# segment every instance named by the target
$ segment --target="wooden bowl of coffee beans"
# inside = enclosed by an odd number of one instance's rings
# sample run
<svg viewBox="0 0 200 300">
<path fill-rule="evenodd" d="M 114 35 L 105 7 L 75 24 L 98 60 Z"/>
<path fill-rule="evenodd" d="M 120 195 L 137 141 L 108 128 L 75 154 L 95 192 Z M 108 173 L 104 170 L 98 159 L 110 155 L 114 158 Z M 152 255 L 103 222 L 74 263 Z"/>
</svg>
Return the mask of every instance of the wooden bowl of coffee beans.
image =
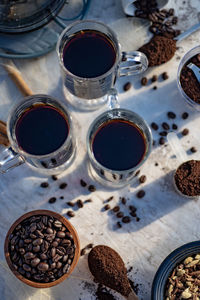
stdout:
<svg viewBox="0 0 200 300">
<path fill-rule="evenodd" d="M 52 211 L 46 210 L 34 210 L 23 215 L 13 223 L 6 236 L 4 247 L 5 257 L 9 267 L 18 279 L 26 284 L 36 288 L 46 288 L 57 285 L 68 277 L 72 272 L 77 264 L 80 254 L 80 245 L 78 236 L 76 231 L 69 221 L 61 215 Z"/>
</svg>

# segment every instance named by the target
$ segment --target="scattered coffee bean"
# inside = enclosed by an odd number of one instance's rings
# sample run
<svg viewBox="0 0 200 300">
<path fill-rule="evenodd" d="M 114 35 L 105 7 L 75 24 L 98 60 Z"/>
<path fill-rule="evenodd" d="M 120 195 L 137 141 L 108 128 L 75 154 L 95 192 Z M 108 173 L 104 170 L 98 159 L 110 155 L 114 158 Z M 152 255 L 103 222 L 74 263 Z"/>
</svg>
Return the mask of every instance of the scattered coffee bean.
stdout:
<svg viewBox="0 0 200 300">
<path fill-rule="evenodd" d="M 163 131 L 158 134 L 161 136 L 167 136 L 167 132 L 165 131 Z"/>
<path fill-rule="evenodd" d="M 157 90 L 157 86 L 155 86 L 154 85 L 153 90 Z"/>
<path fill-rule="evenodd" d="M 67 205 L 71 207 L 74 207 L 75 204 L 73 202 L 69 201 L 70 202 L 66 202 Z"/>
<path fill-rule="evenodd" d="M 115 212 L 119 212 L 120 208 L 119 206 L 115 206 L 112 210 Z"/>
<path fill-rule="evenodd" d="M 121 201 L 123 205 L 124 204 L 125 206 L 126 202 L 127 202 L 125 197 L 122 197 Z"/>
<path fill-rule="evenodd" d="M 170 128 L 169 124 L 165 122 L 164 123 L 163 121 L 162 126 L 164 130 L 169 130 Z"/>
<path fill-rule="evenodd" d="M 176 114 L 173 112 L 168 112 L 167 115 L 169 119 L 175 119 L 176 118 Z"/>
<path fill-rule="evenodd" d="M 60 196 L 60 199 L 63 200 L 64 198 L 64 196 Z"/>
<path fill-rule="evenodd" d="M 189 115 L 187 112 L 184 112 L 182 115 L 182 119 L 187 119 Z"/>
<path fill-rule="evenodd" d="M 186 129 L 183 129 L 181 133 L 182 133 L 183 136 L 185 136 L 189 134 L 189 129 L 185 128 Z"/>
<path fill-rule="evenodd" d="M 130 223 L 131 220 L 129 216 L 125 216 L 122 218 L 122 222 L 125 223 Z"/>
<path fill-rule="evenodd" d="M 80 199 L 77 200 L 77 205 L 79 208 L 83 208 L 84 204 L 82 200 Z"/>
<path fill-rule="evenodd" d="M 132 212 L 136 212 L 137 210 L 137 208 L 135 206 L 131 205 L 130 204 L 129 208 Z"/>
<path fill-rule="evenodd" d="M 69 217 L 74 217 L 75 215 L 76 214 L 72 211 L 68 211 L 67 214 Z"/>
<path fill-rule="evenodd" d="M 122 225 L 118 220 L 117 225 L 117 227 L 120 228 L 122 227 Z"/>
<path fill-rule="evenodd" d="M 86 203 L 91 203 L 92 201 L 92 199 L 87 199 L 83 202 Z"/>
<path fill-rule="evenodd" d="M 88 190 L 91 192 L 95 192 L 96 191 L 96 187 L 93 185 L 89 185 Z"/>
<path fill-rule="evenodd" d="M 140 220 L 140 218 L 138 217 L 136 217 L 136 222 L 139 222 Z"/>
<path fill-rule="evenodd" d="M 172 124 L 172 128 L 173 130 L 177 130 L 178 128 L 179 127 L 175 124 Z"/>
<path fill-rule="evenodd" d="M 145 77 L 144 76 L 141 80 L 141 85 L 145 86 L 146 84 L 147 86 L 148 81 L 149 80 Z"/>
<path fill-rule="evenodd" d="M 51 204 L 56 202 L 56 197 L 51 197 L 51 198 L 47 201 Z"/>
<path fill-rule="evenodd" d="M 87 185 L 87 184 L 82 178 L 80 181 L 80 184 L 82 187 L 86 187 Z"/>
<path fill-rule="evenodd" d="M 108 204 L 107 203 L 104 207 L 104 210 L 109 210 L 110 209 L 110 205 Z"/>
<path fill-rule="evenodd" d="M 131 84 L 132 83 L 128 82 L 124 84 L 123 89 L 125 91 L 126 91 L 130 90 L 131 86 Z"/>
<path fill-rule="evenodd" d="M 156 166 L 160 165 L 156 162 L 155 165 Z"/>
<path fill-rule="evenodd" d="M 84 248 L 83 248 L 80 253 L 81 256 L 84 256 L 86 254 L 87 250 Z"/>
<path fill-rule="evenodd" d="M 58 179 L 56 175 L 52 175 L 52 180 L 56 181 Z"/>
<path fill-rule="evenodd" d="M 137 216 L 136 212 L 131 211 L 130 214 L 131 216 L 136 217 Z"/>
<path fill-rule="evenodd" d="M 145 195 L 145 191 L 143 190 L 141 190 L 137 192 L 136 196 L 139 198 L 143 198 Z"/>
<path fill-rule="evenodd" d="M 159 126 L 154 122 L 153 123 L 152 121 L 151 126 L 154 130 L 158 130 Z"/>
<path fill-rule="evenodd" d="M 103 201 L 106 203 L 111 201 L 115 198 L 113 196 L 109 197 L 107 200 Z"/>
<path fill-rule="evenodd" d="M 153 77 L 151 79 L 152 82 L 154 82 L 158 80 L 158 76 L 157 75 L 153 75 Z"/>
<path fill-rule="evenodd" d="M 190 151 L 193 153 L 197 152 L 197 149 L 195 147 L 191 147 Z"/>
<path fill-rule="evenodd" d="M 120 211 L 121 212 L 119 212 L 116 214 L 117 218 L 123 218 L 124 217 L 124 213 Z"/>
<path fill-rule="evenodd" d="M 94 246 L 94 244 L 92 243 L 90 243 L 84 248 L 88 249 L 92 249 Z"/>
<path fill-rule="evenodd" d="M 168 72 L 164 72 L 162 75 L 163 80 L 167 80 L 169 77 L 167 73 Z"/>
<path fill-rule="evenodd" d="M 40 186 L 43 188 L 45 188 L 49 187 L 49 186 L 48 182 L 42 182 Z"/>
<path fill-rule="evenodd" d="M 140 176 L 139 181 L 142 185 L 145 181 L 146 183 L 146 179 L 147 179 L 145 175 L 141 175 L 143 176 Z"/>
<path fill-rule="evenodd" d="M 67 187 L 67 183 L 64 182 L 60 184 L 59 187 L 61 189 L 65 189 Z"/>
<path fill-rule="evenodd" d="M 160 145 L 164 145 L 165 143 L 165 141 L 164 137 L 162 137 L 159 139 L 159 143 Z"/>
</svg>

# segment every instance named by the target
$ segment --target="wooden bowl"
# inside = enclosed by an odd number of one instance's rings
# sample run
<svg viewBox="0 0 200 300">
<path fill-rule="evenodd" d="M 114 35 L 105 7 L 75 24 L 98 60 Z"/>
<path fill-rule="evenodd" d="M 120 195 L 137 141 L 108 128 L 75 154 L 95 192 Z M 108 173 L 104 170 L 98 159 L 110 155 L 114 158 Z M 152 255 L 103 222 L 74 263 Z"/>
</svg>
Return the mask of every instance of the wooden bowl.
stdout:
<svg viewBox="0 0 200 300">
<path fill-rule="evenodd" d="M 7 263 L 9 267 L 15 276 L 24 283 L 30 286 L 37 288 L 48 288 L 56 285 L 60 283 L 68 277 L 70 276 L 77 264 L 80 256 L 80 243 L 78 235 L 74 227 L 73 226 L 66 218 L 59 214 L 55 212 L 47 210 L 34 210 L 36 211 L 31 211 L 23 215 L 14 222 L 10 228 L 6 236 L 4 247 L 4 252 Z M 42 283 L 33 281 L 26 278 L 17 271 L 13 266 L 13 264 L 10 257 L 9 248 L 9 237 L 10 235 L 14 230 L 17 226 L 19 224 L 26 219 L 36 215 L 44 215 L 51 216 L 63 223 L 72 235 L 73 237 L 74 245 L 76 246 L 75 250 L 75 254 L 70 268 L 69 271 L 55 281 L 46 283 Z"/>
</svg>

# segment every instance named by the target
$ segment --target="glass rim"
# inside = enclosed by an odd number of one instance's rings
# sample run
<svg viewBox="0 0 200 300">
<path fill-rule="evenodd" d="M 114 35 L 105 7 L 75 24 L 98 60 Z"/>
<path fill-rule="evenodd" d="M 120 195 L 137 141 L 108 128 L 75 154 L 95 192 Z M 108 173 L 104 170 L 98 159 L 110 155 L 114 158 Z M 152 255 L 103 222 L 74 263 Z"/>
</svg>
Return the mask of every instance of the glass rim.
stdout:
<svg viewBox="0 0 200 300">
<path fill-rule="evenodd" d="M 56 47 L 56 51 L 59 59 L 59 63 L 64 72 L 67 72 L 67 74 L 76 79 L 82 81 L 80 80 L 89 81 L 100 80 L 112 73 L 114 69 L 119 62 L 121 57 L 121 47 L 116 34 L 111 28 L 102 22 L 94 20 L 79 20 L 74 22 L 65 28 L 61 33 L 58 39 Z M 62 57 L 63 57 L 60 52 L 59 47 L 60 49 L 60 44 L 65 33 L 70 30 L 75 26 L 79 24 L 84 24 L 87 23 L 94 24 L 92 23 L 98 24 L 105 27 L 112 35 L 116 41 L 115 46 L 117 46 L 117 49 L 115 49 L 116 56 L 115 61 L 111 68 L 108 71 L 101 75 L 94 77 L 89 78 L 87 77 L 81 77 L 74 74 L 67 69 L 64 65 Z M 114 42 L 113 39 L 112 42 Z M 90 29 L 93 30 L 95 29 Z"/>
<path fill-rule="evenodd" d="M 87 152 L 91 161 L 96 163 L 98 167 L 106 171 L 110 172 L 114 172 L 117 174 L 122 175 L 120 174 L 125 174 L 128 172 L 133 172 L 143 165 L 145 161 L 146 161 L 150 154 L 152 149 L 152 133 L 150 128 L 148 124 L 141 116 L 134 112 L 130 110 L 122 108 L 116 108 L 114 109 L 108 110 L 99 115 L 90 125 L 87 134 L 86 140 Z M 133 117 L 134 116 L 141 120 L 145 126 L 148 132 L 150 139 L 150 143 L 146 143 L 146 150 L 143 159 L 136 166 L 129 169 L 123 170 L 118 170 L 110 169 L 104 166 L 97 161 L 92 150 L 91 151 L 90 136 L 91 132 L 95 125 L 102 117 L 107 115 L 109 112 L 113 112 L 115 111 L 125 112 L 131 113 Z M 146 135 L 144 134 L 144 130 L 143 130 L 136 124 L 132 121 L 128 120 L 133 123 L 140 129 L 146 140 Z M 107 120 L 119 119 L 121 118 L 117 118 L 109 119 L 109 118 Z M 98 127 L 96 131 L 94 132 L 96 133 L 99 127 Z"/>
<path fill-rule="evenodd" d="M 52 154 L 56 155 L 65 147 L 67 147 L 70 142 L 72 127 L 72 118 L 69 114 L 64 104 L 63 104 L 58 100 L 57 99 L 45 94 L 35 94 L 26 97 L 18 103 L 14 105 L 14 106 L 10 112 L 8 117 L 7 124 L 7 130 L 8 138 L 10 142 L 11 146 L 12 149 L 21 155 L 28 158 L 47 158 Z M 46 153 L 48 154 L 39 155 L 31 154 L 23 150 L 19 145 L 14 130 L 14 138 L 12 135 L 12 130 L 15 129 L 10 127 L 10 123 L 16 111 L 16 109 L 19 109 L 22 105 L 27 103 L 27 108 L 36 103 L 45 103 L 41 100 L 46 100 L 53 101 L 59 105 L 62 110 L 62 111 L 67 118 L 66 120 L 68 125 L 69 129 L 68 135 L 63 143 L 59 148 L 52 152 Z M 31 104 L 29 102 L 32 100 L 37 100 L 36 102 Z M 14 124 L 16 125 L 17 120 Z M 54 103 L 52 103 L 53 107 Z"/>
</svg>

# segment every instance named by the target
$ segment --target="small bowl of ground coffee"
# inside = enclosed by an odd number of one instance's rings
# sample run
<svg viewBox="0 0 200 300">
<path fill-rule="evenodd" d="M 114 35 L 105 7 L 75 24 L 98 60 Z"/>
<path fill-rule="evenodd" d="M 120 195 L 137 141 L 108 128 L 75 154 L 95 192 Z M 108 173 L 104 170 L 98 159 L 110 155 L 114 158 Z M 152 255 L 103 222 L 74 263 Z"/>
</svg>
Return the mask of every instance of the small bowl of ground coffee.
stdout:
<svg viewBox="0 0 200 300">
<path fill-rule="evenodd" d="M 15 221 L 9 230 L 6 237 L 4 247 L 5 257 L 9 267 L 17 278 L 26 284 L 36 288 L 47 288 L 58 284 L 68 277 L 72 272 L 77 264 L 80 254 L 80 248 L 79 239 L 76 231 L 69 221 L 59 214 L 48 210 L 36 210 L 25 214 Z"/>
<path fill-rule="evenodd" d="M 196 241 L 194 242 L 188 243 L 178 248 L 168 255 L 161 264 L 157 271 L 153 281 L 151 293 L 151 300 L 165 300 L 188 299 L 199 299 L 200 291 L 200 287 L 199 283 L 200 279 L 200 241 Z"/>
<path fill-rule="evenodd" d="M 197 199 L 200 195 L 200 161 L 198 160 L 190 160 L 182 163 L 176 170 L 174 174 L 174 183 L 176 191 L 182 196 L 192 199 Z"/>
<path fill-rule="evenodd" d="M 177 77 L 178 87 L 185 100 L 192 106 L 199 111 L 200 111 L 200 84 L 196 77 L 194 73 L 188 66 L 189 62 L 194 64 L 198 67 L 200 68 L 200 46 L 197 46 L 185 54 L 181 61 L 178 69 L 178 73 Z"/>
</svg>

